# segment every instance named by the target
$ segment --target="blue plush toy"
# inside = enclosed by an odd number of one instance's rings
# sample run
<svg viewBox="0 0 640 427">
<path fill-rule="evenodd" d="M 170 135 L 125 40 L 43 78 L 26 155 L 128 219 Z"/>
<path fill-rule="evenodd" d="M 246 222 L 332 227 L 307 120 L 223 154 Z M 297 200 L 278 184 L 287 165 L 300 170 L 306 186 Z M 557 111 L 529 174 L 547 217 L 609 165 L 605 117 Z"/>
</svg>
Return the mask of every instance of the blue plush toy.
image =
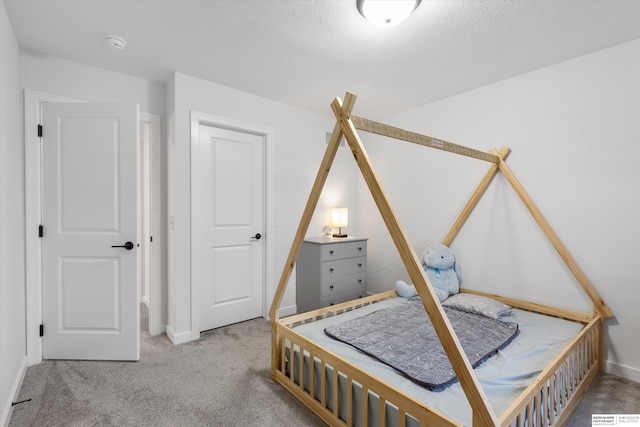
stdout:
<svg viewBox="0 0 640 427">
<path fill-rule="evenodd" d="M 438 297 L 441 302 L 450 296 L 459 292 L 459 286 L 462 281 L 460 270 L 454 252 L 442 244 L 438 244 L 433 246 L 426 251 L 422 259 L 423 265 L 429 279 L 435 290 Z"/>
<path fill-rule="evenodd" d="M 440 303 L 448 297 L 459 292 L 459 287 L 462 282 L 460 270 L 454 252 L 444 245 L 438 244 L 429 248 L 425 253 L 422 259 L 422 265 L 430 282 L 433 286 Z M 398 295 L 409 298 L 418 294 L 414 285 L 407 284 L 403 281 L 398 281 L 395 286 Z"/>
</svg>

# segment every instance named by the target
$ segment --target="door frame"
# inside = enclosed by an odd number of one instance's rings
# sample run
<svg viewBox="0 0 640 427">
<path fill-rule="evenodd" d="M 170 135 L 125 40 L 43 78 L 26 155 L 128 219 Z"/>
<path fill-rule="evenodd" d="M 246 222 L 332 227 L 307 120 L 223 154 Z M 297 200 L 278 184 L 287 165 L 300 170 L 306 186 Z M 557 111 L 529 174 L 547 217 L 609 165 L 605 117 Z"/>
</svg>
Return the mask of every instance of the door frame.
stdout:
<svg viewBox="0 0 640 427">
<path fill-rule="evenodd" d="M 271 218 L 273 218 L 272 175 L 274 130 L 271 128 L 199 112 L 191 110 L 190 114 L 191 134 L 190 148 L 191 164 L 193 164 L 196 153 L 194 148 L 199 142 L 199 126 L 208 126 L 241 132 L 254 134 L 263 137 L 264 142 L 263 151 L 263 175 L 262 179 L 263 201 L 262 211 L 263 215 L 264 244 L 263 259 L 262 300 L 262 316 L 265 317 L 267 312 L 267 290 L 272 288 L 273 243 L 273 226 Z M 190 287 L 191 291 L 191 340 L 196 340 L 200 338 L 200 328 L 199 311 L 200 291 L 191 279 Z M 190 209 L 192 213 L 196 210 L 194 195 L 190 184 L 191 196 L 191 204 Z M 192 238 L 193 228 L 189 232 L 190 250 L 193 251 Z M 193 280 L 193 266 L 190 265 L 190 275 Z M 190 219 L 191 226 L 193 226 L 193 215 Z"/>
<path fill-rule="evenodd" d="M 147 242 L 150 255 L 150 273 L 149 302 L 148 306 L 149 312 L 149 333 L 153 336 L 165 333 L 165 326 L 162 322 L 162 303 L 163 299 L 162 288 L 162 262 L 163 242 L 162 223 L 161 219 L 163 199 L 162 194 L 162 146 L 161 119 L 159 115 L 139 112 L 139 122 L 147 123 L 150 129 L 148 166 L 149 170 L 148 176 L 150 192 L 148 196 L 152 199 L 149 208 L 149 216 L 146 220 L 151 221 L 150 234 L 153 239 L 152 243 Z"/>
<path fill-rule="evenodd" d="M 88 101 L 25 89 L 24 94 L 25 183 L 25 247 L 26 269 L 25 273 L 26 289 L 26 347 L 27 365 L 31 366 L 42 362 L 42 341 L 39 334 L 39 330 L 42 323 L 42 273 L 41 240 L 38 235 L 38 227 L 42 222 L 42 193 L 41 142 L 37 132 L 37 125 L 41 123 L 41 105 L 48 102 L 57 103 L 71 102 L 82 103 Z M 158 236 L 157 250 L 152 250 L 152 278 L 159 274 L 158 280 L 152 282 L 150 292 L 150 309 L 157 312 L 149 317 L 149 329 L 159 333 L 164 332 L 164 327 L 161 323 L 161 297 L 162 274 L 160 269 L 161 243 L 161 234 L 160 211 L 155 209 L 156 204 L 160 205 L 161 201 L 153 199 L 152 205 L 151 220 L 153 225 L 152 234 Z M 151 128 L 156 130 L 157 139 L 151 138 L 151 167 L 152 195 L 160 194 L 161 158 L 160 117 L 145 113 L 140 113 L 140 120 L 150 123 Z"/>
</svg>

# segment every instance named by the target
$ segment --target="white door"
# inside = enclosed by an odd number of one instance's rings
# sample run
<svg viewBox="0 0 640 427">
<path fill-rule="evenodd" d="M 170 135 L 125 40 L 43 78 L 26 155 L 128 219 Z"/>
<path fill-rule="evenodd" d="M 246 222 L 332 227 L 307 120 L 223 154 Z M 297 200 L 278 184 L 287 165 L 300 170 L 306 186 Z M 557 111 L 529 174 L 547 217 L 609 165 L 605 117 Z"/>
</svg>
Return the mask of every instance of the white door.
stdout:
<svg viewBox="0 0 640 427">
<path fill-rule="evenodd" d="M 122 360 L 139 360 L 139 237 L 139 183 L 138 106 L 134 104 L 43 104 L 43 123 L 42 156 L 43 178 L 42 299 L 44 334 L 43 339 L 43 359 Z"/>
<path fill-rule="evenodd" d="M 263 168 L 264 136 L 209 126 L 199 125 L 198 144 L 193 147 L 192 181 L 192 286 L 197 288 L 199 304 L 198 311 L 199 331 L 206 330 L 262 316 L 263 280 Z"/>
</svg>

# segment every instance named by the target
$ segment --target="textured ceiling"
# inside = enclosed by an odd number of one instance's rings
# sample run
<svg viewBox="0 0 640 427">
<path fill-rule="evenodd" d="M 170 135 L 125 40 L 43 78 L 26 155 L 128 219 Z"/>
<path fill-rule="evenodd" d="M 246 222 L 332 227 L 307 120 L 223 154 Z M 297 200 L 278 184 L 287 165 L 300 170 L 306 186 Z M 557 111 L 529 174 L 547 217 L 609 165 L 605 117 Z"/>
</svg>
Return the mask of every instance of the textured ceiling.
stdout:
<svg viewBox="0 0 640 427">
<path fill-rule="evenodd" d="M 376 117 L 400 111 L 640 37 L 640 1 L 594 0 L 445 1 L 424 0 L 406 22 L 396 27 L 381 29 L 370 25 L 358 13 L 352 0 L 3 0 L 20 48 L 166 83 L 173 71 L 187 74 L 324 114 L 330 115 L 329 103 L 334 96 L 342 96 L 346 90 L 357 93 L 363 101 L 358 113 Z M 106 46 L 104 36 L 113 32 L 129 42 L 125 50 L 119 51 Z"/>
</svg>

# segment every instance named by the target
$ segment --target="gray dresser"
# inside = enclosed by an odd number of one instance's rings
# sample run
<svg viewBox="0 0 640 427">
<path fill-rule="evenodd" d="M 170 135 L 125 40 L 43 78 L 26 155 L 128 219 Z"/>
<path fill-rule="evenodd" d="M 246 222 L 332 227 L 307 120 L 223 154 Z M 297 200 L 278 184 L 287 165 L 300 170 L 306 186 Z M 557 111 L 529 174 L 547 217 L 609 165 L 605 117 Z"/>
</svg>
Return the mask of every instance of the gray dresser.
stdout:
<svg viewBox="0 0 640 427">
<path fill-rule="evenodd" d="M 297 309 L 300 313 L 335 304 L 366 296 L 366 265 L 367 239 L 354 237 L 340 238 L 310 238 L 304 240 L 296 264 L 296 297 Z"/>
</svg>

